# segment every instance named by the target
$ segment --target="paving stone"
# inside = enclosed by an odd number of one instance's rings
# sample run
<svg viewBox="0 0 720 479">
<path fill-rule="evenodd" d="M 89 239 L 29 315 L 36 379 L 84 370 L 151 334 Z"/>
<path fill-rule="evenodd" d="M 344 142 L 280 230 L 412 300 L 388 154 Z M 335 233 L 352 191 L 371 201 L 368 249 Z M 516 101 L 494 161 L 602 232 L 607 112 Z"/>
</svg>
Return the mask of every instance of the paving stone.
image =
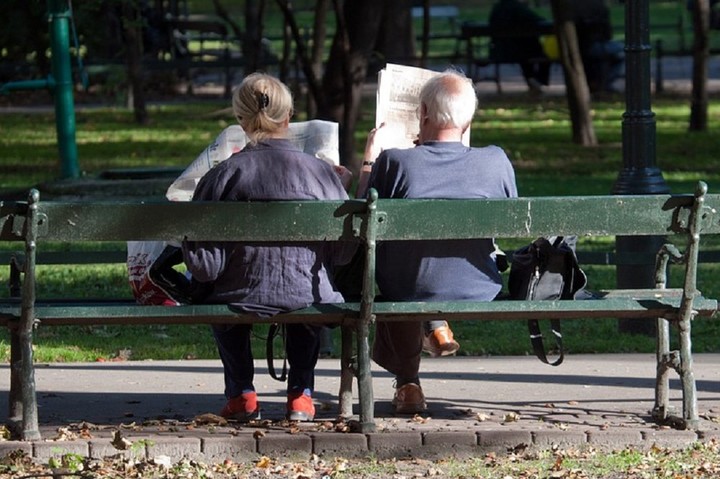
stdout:
<svg viewBox="0 0 720 479">
<path fill-rule="evenodd" d="M 337 456 L 349 458 L 352 457 L 364 457 L 369 454 L 367 437 L 363 434 L 352 433 L 351 434 L 327 432 L 329 433 L 316 433 L 311 435 L 313 442 L 313 452 L 320 456 Z"/>
<path fill-rule="evenodd" d="M 146 458 L 146 449 L 145 445 L 138 447 L 132 447 L 126 450 L 120 450 L 113 446 L 111 438 L 95 438 L 88 441 L 89 457 L 96 459 L 101 459 L 107 457 L 120 457 L 131 458 L 140 460 Z"/>
<path fill-rule="evenodd" d="M 532 433 L 526 430 L 508 429 L 505 430 L 499 429 L 494 430 L 480 431 L 479 434 L 478 444 L 482 451 L 488 451 L 503 452 L 520 446 L 529 447 L 532 445 Z"/>
<path fill-rule="evenodd" d="M 237 462 L 253 461 L 259 457 L 257 450 L 257 442 L 253 436 L 249 434 L 242 434 L 237 436 L 223 437 L 215 437 L 203 438 L 201 448 L 204 457 L 209 461 L 220 462 L 227 459 Z"/>
<path fill-rule="evenodd" d="M 41 441 L 33 443 L 33 456 L 36 461 L 40 463 L 47 464 L 52 457 L 59 458 L 66 454 L 77 454 L 88 458 L 89 452 L 88 441 L 78 440 L 76 441 Z"/>
<path fill-rule="evenodd" d="M 648 447 L 655 445 L 659 447 L 674 448 L 683 448 L 691 445 L 699 440 L 698 435 L 695 431 L 678 430 L 670 429 L 644 429 L 641 431 L 643 438 L 643 442 Z"/>
<path fill-rule="evenodd" d="M 555 429 L 539 430 L 532 433 L 533 441 L 533 445 L 543 448 L 554 446 L 566 447 L 571 446 L 580 446 L 586 444 L 586 434 L 581 431 L 575 431 Z"/>
<path fill-rule="evenodd" d="M 271 433 L 258 438 L 258 452 L 262 455 L 274 458 L 280 457 L 290 459 L 307 459 L 312 453 L 312 439 L 309 435 L 303 434 L 287 434 Z"/>
<path fill-rule="evenodd" d="M 436 432 L 428 432 L 423 435 L 423 446 L 421 452 L 421 457 L 428 459 L 451 456 L 456 457 L 467 457 L 476 455 L 479 449 L 477 444 L 478 438 L 476 433 L 472 431 L 456 432 L 449 432 L 440 431 Z"/>
<path fill-rule="evenodd" d="M 368 439 L 368 450 L 380 459 L 393 458 L 402 458 L 413 457 L 422 446 L 422 434 L 415 432 L 412 433 L 406 432 L 372 433 L 367 435 Z"/>
<path fill-rule="evenodd" d="M 29 456 L 33 455 L 33 445 L 31 442 L 17 441 L 0 441 L 0 458 L 3 458 L 16 451 L 21 451 L 25 454 Z"/>
<path fill-rule="evenodd" d="M 599 447 L 616 448 L 623 448 L 628 446 L 639 445 L 643 441 L 641 432 L 639 430 L 627 428 L 614 428 L 605 430 L 590 430 L 586 431 L 588 444 Z"/>
<path fill-rule="evenodd" d="M 201 452 L 201 442 L 200 438 L 174 437 L 164 437 L 147 442 L 147 454 L 148 460 L 158 456 L 168 456 L 175 462 L 183 458 L 194 459 L 202 459 Z"/>
</svg>

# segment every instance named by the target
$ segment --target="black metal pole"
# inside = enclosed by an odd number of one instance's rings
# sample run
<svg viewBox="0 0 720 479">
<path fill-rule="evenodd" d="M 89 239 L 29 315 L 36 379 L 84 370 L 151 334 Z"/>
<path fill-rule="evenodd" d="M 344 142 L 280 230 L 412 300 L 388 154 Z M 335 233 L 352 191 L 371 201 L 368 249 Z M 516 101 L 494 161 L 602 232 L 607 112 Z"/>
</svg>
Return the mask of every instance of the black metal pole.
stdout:
<svg viewBox="0 0 720 479">
<path fill-rule="evenodd" d="M 613 194 L 624 195 L 670 193 L 660 170 L 656 165 L 656 127 L 655 116 L 651 109 L 651 73 L 650 64 L 652 48 L 650 44 L 649 25 L 649 0 L 631 0 L 625 2 L 626 111 L 623 116 L 622 129 L 623 157 L 623 167 L 619 174 L 613 189 Z M 616 280 L 618 288 L 628 289 L 650 287 L 654 287 L 654 262 L 648 260 L 647 264 L 617 266 Z M 616 237 L 616 249 L 619 255 L 637 253 L 647 256 L 647 253 L 658 251 L 663 242 L 663 237 Z M 654 332 L 655 324 L 654 320 L 619 320 L 619 329 L 623 332 L 650 334 Z"/>
</svg>

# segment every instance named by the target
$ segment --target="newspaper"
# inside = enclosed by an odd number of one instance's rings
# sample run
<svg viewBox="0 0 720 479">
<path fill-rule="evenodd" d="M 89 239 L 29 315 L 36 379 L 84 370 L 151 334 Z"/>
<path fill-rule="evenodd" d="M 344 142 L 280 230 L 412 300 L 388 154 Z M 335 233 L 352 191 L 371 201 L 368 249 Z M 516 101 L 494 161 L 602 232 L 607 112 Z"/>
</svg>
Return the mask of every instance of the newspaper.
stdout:
<svg viewBox="0 0 720 479">
<path fill-rule="evenodd" d="M 425 82 L 440 72 L 414 67 L 388 63 L 385 68 L 380 71 L 378 77 L 378 89 L 376 97 L 376 127 L 385 124 L 384 130 L 383 147 L 388 148 L 410 148 L 414 145 L 419 133 L 419 100 L 420 92 Z M 462 140 L 464 144 L 469 145 L 470 137 L 470 128 L 465 133 Z M 391 139 L 389 145 L 387 139 Z"/>
<path fill-rule="evenodd" d="M 223 130 L 218 136 L 183 172 L 170 186 L 166 193 L 167 200 L 176 201 L 190 201 L 197 185 L 203 175 L 213 167 L 242 149 L 248 142 L 247 136 L 240 125 L 232 125 Z M 339 140 L 338 123 L 320 120 L 311 121 L 291 123 L 289 127 L 288 139 L 292 142 L 301 150 L 325 161 L 334 166 L 339 165 Z"/>
</svg>

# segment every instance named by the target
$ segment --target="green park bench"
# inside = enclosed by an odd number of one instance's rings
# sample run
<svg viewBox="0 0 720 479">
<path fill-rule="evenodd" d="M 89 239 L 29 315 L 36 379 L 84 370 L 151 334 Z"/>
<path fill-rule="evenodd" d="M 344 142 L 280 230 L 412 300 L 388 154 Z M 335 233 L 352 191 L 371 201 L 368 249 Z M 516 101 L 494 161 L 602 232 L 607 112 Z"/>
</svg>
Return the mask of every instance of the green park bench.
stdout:
<svg viewBox="0 0 720 479">
<path fill-rule="evenodd" d="M 467 75 L 477 82 L 490 80 L 496 83 L 497 93 L 502 93 L 501 76 L 501 66 L 508 64 L 518 64 L 517 58 L 508 58 L 498 53 L 494 41 L 498 39 L 515 39 L 532 38 L 555 34 L 555 29 L 552 22 L 547 22 L 531 28 L 500 29 L 491 27 L 487 22 L 467 21 L 461 24 L 459 39 L 465 46 L 465 58 Z M 525 60 L 531 63 L 550 64 L 559 62 L 544 56 Z M 491 73 L 482 74 L 480 70 L 486 67 L 492 67 Z"/>
<path fill-rule="evenodd" d="M 91 302 L 75 299 L 53 301 L 36 298 L 35 262 L 43 247 L 51 243 L 112 242 L 138 240 L 192 240 L 266 242 L 355 241 L 365 250 L 362 299 L 358 303 L 320 304 L 274 317 L 274 323 L 306 322 L 341 325 L 342 337 L 340 370 L 339 415 L 348 418 L 353 416 L 353 378 L 357 380 L 359 410 L 358 431 L 374 431 L 375 424 L 369 341 L 369 330 L 375 321 L 423 320 L 440 316 L 450 320 L 506 320 L 600 318 L 655 318 L 659 322 L 654 417 L 660 423 L 671 423 L 680 428 L 695 428 L 699 423 L 691 347 L 691 321 L 697 316 L 711 317 L 717 309 L 717 300 L 703 298 L 695 286 L 701 234 L 720 234 L 720 195 L 709 195 L 701 182 L 694 195 L 656 195 L 516 198 L 512 199 L 422 200 L 378 199 L 372 191 L 368 200 L 260 202 L 187 202 L 39 201 L 39 193 L 33 189 L 26 201 L 0 202 L 0 240 L 23 244 L 21 297 L 0 300 L 0 323 L 11 330 L 11 376 L 8 423 L 25 441 L 40 438 L 32 350 L 34 328 L 54 325 L 258 323 L 262 321 L 251 315 L 236 314 L 224 305 L 142 306 L 126 301 Z M 598 291 L 595 298 L 581 301 L 407 302 L 377 302 L 374 294 L 375 250 L 378 242 L 394 240 L 440 240 L 493 237 L 532 239 L 556 234 L 586 236 L 666 236 L 685 249 L 682 253 L 668 243 L 657 255 L 656 288 Z M 680 375 L 683 395 L 682 417 L 673 416 L 669 403 L 669 374 L 673 369 Z M 669 260 L 684 264 L 683 288 L 666 289 L 665 273 Z M 670 325 L 677 326 L 679 351 L 670 351 Z"/>
</svg>

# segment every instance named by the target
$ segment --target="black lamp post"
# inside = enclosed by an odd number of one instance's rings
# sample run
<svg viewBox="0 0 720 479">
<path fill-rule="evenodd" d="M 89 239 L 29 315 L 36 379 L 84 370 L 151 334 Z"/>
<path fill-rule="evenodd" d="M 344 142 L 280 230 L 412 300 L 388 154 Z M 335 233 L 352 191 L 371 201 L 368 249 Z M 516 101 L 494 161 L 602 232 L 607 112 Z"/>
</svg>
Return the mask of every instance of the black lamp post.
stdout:
<svg viewBox="0 0 720 479">
<path fill-rule="evenodd" d="M 656 162 L 656 128 L 655 116 L 651 109 L 651 80 L 650 63 L 651 49 L 649 31 L 649 0 L 631 0 L 625 2 L 626 100 L 626 111 L 623 116 L 622 128 L 623 166 L 613 187 L 613 194 L 624 195 L 669 193 L 669 189 Z M 616 237 L 616 250 L 619 257 L 630 257 L 637 252 L 637 259 L 648 258 L 634 263 L 617 266 L 616 280 L 618 288 L 630 289 L 654 286 L 654 262 L 647 253 L 656 252 L 664 241 L 662 237 L 625 237 Z M 620 319 L 619 324 L 620 331 L 625 332 L 648 334 L 654 332 L 655 324 L 653 320 L 641 321 Z"/>
</svg>

